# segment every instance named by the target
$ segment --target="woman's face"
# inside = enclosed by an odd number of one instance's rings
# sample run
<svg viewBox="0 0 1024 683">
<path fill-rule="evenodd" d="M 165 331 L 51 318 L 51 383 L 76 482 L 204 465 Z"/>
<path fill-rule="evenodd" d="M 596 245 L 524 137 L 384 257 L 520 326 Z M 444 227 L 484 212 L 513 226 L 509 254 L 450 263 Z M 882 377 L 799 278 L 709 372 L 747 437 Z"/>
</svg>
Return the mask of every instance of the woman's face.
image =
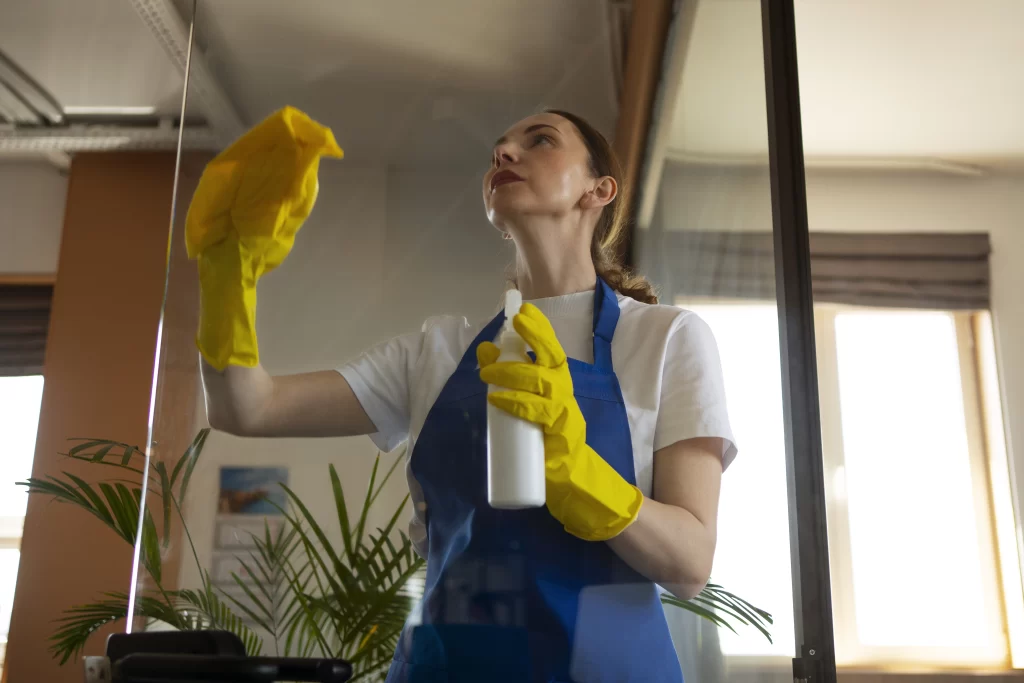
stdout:
<svg viewBox="0 0 1024 683">
<path fill-rule="evenodd" d="M 584 142 L 572 123 L 558 115 L 546 113 L 527 118 L 512 126 L 495 144 L 491 165 L 483 179 L 483 198 L 489 221 L 504 233 L 521 219 L 533 216 L 560 217 L 574 210 L 583 196 L 597 183 L 590 170 L 589 155 Z"/>
</svg>

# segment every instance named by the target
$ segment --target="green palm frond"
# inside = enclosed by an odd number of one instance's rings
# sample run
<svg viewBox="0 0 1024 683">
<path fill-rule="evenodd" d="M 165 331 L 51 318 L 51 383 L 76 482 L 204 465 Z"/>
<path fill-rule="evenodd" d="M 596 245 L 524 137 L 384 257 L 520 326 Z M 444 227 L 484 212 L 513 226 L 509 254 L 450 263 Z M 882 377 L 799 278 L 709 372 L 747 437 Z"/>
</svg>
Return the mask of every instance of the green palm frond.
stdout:
<svg viewBox="0 0 1024 683">
<path fill-rule="evenodd" d="M 239 637 L 244 644 L 247 655 L 256 656 L 261 653 L 263 645 L 262 638 L 252 630 L 211 587 L 211 583 L 207 575 L 205 582 L 206 589 L 198 590 L 184 589 L 173 592 L 176 597 L 186 609 L 192 609 L 199 617 L 202 627 L 230 631 Z"/>
<path fill-rule="evenodd" d="M 130 545 L 134 545 L 136 538 L 141 490 L 138 486 L 131 487 L 120 481 L 91 484 L 73 473 L 62 471 L 63 477 L 49 476 L 42 478 L 32 477 L 18 484 L 27 487 L 29 494 L 46 494 L 58 502 L 77 506 L 95 517 Z M 156 527 L 151 514 L 147 509 L 144 521 L 144 532 L 141 560 L 146 570 L 159 583 L 162 573 L 162 564 L 157 538 Z"/>
<path fill-rule="evenodd" d="M 64 616 L 57 620 L 58 627 L 50 637 L 50 652 L 62 665 L 80 655 L 89 637 L 102 626 L 125 619 L 127 613 L 128 597 L 126 593 L 104 593 L 104 599 L 89 604 L 75 606 L 64 611 Z M 137 596 L 136 615 L 151 620 L 161 621 L 179 629 L 187 630 L 195 626 L 190 624 L 177 606 L 162 596 L 145 594 Z"/>
<path fill-rule="evenodd" d="M 281 646 L 294 622 L 301 617 L 301 602 L 297 592 L 307 593 L 311 580 L 308 564 L 301 565 L 296 571 L 296 583 L 293 590 L 287 571 L 289 558 L 296 556 L 300 541 L 295 529 L 283 527 L 275 534 L 271 533 L 269 526 L 265 521 L 263 537 L 253 536 L 254 547 L 247 557 L 237 557 L 252 584 L 235 575 L 231 577 L 249 600 L 243 602 L 233 595 L 225 593 L 227 600 L 251 621 L 269 634 L 273 640 L 276 654 L 281 655 Z"/>
<path fill-rule="evenodd" d="M 305 629 L 304 642 L 307 649 L 312 641 L 325 654 L 346 659 L 354 665 L 356 679 L 379 673 L 391 660 L 400 634 L 415 599 L 404 589 L 408 580 L 422 569 L 425 562 L 414 553 L 411 541 L 402 533 L 396 542 L 392 536 L 408 500 L 407 496 L 382 529 L 367 534 L 366 527 L 370 509 L 396 468 L 394 463 L 380 478 L 379 455 L 371 473 L 369 485 L 358 515 L 354 520 L 349 516 L 348 505 L 338 473 L 333 465 L 329 468 L 331 488 L 341 534 L 340 543 L 334 543 L 300 498 L 289 487 L 283 487 L 294 512 L 285 512 L 287 523 L 297 536 L 304 566 L 309 570 L 304 585 L 300 587 L 300 575 L 294 569 L 288 572 L 292 590 L 300 593 L 304 610 L 322 615 L 322 619 L 294 622 L 292 633 Z"/>
<path fill-rule="evenodd" d="M 766 611 L 756 607 L 747 601 L 713 583 L 708 583 L 697 596 L 689 600 L 682 600 L 669 594 L 663 594 L 661 598 L 663 604 L 675 606 L 689 611 L 735 633 L 736 629 L 734 625 L 751 626 L 755 628 L 771 643 L 773 639 L 767 627 L 774 623 L 772 615 Z"/>
</svg>

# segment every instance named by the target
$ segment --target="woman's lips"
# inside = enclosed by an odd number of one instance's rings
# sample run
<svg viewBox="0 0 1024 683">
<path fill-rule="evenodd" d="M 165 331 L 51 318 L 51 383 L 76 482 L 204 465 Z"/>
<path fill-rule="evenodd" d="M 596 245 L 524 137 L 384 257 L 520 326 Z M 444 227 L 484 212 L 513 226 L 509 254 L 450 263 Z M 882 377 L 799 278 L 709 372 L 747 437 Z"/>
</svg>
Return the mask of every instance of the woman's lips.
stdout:
<svg viewBox="0 0 1024 683">
<path fill-rule="evenodd" d="M 494 174 L 491 179 L 490 186 L 491 192 L 495 191 L 498 186 L 522 181 L 523 179 L 515 173 L 509 170 L 504 170 Z"/>
</svg>

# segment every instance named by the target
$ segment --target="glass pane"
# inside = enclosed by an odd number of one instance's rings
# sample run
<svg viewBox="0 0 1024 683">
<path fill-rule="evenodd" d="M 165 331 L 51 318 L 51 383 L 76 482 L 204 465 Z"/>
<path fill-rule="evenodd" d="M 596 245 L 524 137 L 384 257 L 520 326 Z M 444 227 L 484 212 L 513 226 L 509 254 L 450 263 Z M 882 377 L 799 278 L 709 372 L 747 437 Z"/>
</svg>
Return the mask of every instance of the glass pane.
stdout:
<svg viewBox="0 0 1024 683">
<path fill-rule="evenodd" d="M 175 517 L 162 582 L 202 592 L 181 596 L 189 613 L 239 632 L 251 653 L 346 657 L 365 675 L 392 670 L 401 681 L 408 663 L 459 670 L 486 665 L 481 681 L 502 674 L 560 680 L 623 680 L 710 681 L 746 668 L 786 676 L 794 647 L 771 250 L 754 257 L 763 280 L 741 320 L 708 307 L 709 327 L 673 306 L 709 290 L 681 287 L 656 308 L 596 286 L 589 231 L 627 188 L 604 180 L 602 146 L 591 127 L 609 137 L 616 127 L 627 22 L 619 3 L 557 2 L 340 3 L 324 0 L 289 9 L 279 3 L 220 0 L 199 4 L 189 105 L 216 127 L 228 101 L 253 147 L 233 147 L 209 165 L 197 191 L 181 181 L 180 210 L 191 216 L 178 240 L 227 227 L 195 250 L 167 300 L 201 303 L 199 346 L 207 360 L 228 369 L 205 368 L 206 411 L 184 399 L 160 399 L 155 423 L 169 425 L 153 456 L 167 469 L 188 535 Z M 567 361 L 533 338 L 537 362 L 550 365 L 565 419 L 548 425 L 547 456 L 566 455 L 568 469 L 599 472 L 594 482 L 541 481 L 553 509 L 498 510 L 488 503 L 488 427 L 505 416 L 488 406 L 477 371 L 476 342 L 495 337 L 507 276 L 548 316 Z M 695 595 L 712 560 L 710 521 L 715 501 L 696 500 L 718 483 L 713 469 L 701 496 L 681 491 L 683 476 L 657 478 L 679 442 L 703 438 L 685 468 L 732 460 L 734 440 L 749 443 L 725 479 L 714 581 L 776 616 L 772 644 L 752 626 L 729 640 L 712 621 L 671 602 Z M 707 81 L 728 65 L 719 57 L 722 41 L 757 42 L 740 67 L 760 113 L 759 150 L 765 150 L 759 6 L 751 1 L 736 11 L 721 3 L 699 3 L 685 84 L 682 104 L 708 95 Z M 694 208 L 723 206 L 715 170 L 663 157 L 665 227 Z M 280 219 L 296 228 L 311 197 L 290 134 L 328 153 L 327 135 L 302 116 L 329 128 L 345 156 L 320 158 L 315 206 L 290 244 L 291 233 L 271 246 L 255 236 Z M 665 540 L 634 556 L 625 540 L 601 543 L 634 517 L 633 482 L 646 497 L 663 498 Z M 757 164 L 736 175 L 753 197 L 748 226 L 770 242 L 767 173 Z M 185 446 L 164 446 L 212 422 L 213 427 L 187 485 L 172 474 Z M 239 270 L 259 279 L 255 318 L 259 368 L 245 307 L 254 292 Z M 164 360 L 160 386 L 195 353 L 189 337 L 179 361 Z M 743 350 L 739 329 L 758 326 L 762 355 Z M 726 291 L 692 306 L 721 304 L 738 293 L 730 275 Z M 756 394 L 742 377 L 751 358 L 759 359 Z M 233 355 L 218 360 L 218 330 L 231 339 Z M 146 596 L 160 598 L 151 574 L 141 585 Z M 752 533 L 742 518 L 754 512 L 764 526 Z M 547 108 L 572 111 L 592 124 L 545 112 Z M 710 89 L 719 104 L 736 95 Z M 637 179 L 645 197 L 659 187 Z M 665 546 L 671 559 L 648 564 Z M 319 627 L 291 619 L 307 612 Z M 685 495 L 690 512 L 668 501 Z M 217 129 L 225 146 L 236 133 Z M 611 270 L 604 278 L 628 290 Z M 677 118 L 660 111 L 658 126 Z M 696 200 L 684 207 L 677 189 Z"/>
<path fill-rule="evenodd" d="M 639 222 L 634 253 L 639 270 L 651 276 L 659 287 L 662 303 L 690 311 L 707 323 L 713 333 L 721 359 L 729 416 L 739 453 L 723 474 L 718 519 L 718 539 L 711 580 L 772 614 L 771 641 L 751 626 L 710 632 L 680 614 L 670 614 L 688 681 L 739 680 L 746 676 L 788 681 L 795 649 L 793 595 L 777 307 L 775 302 L 773 245 L 760 6 L 755 2 L 705 2 L 687 3 L 675 28 L 660 111 L 652 128 L 652 153 L 640 185 Z"/>
<path fill-rule="evenodd" d="M 1015 2 L 991 0 L 965 8 L 949 1 L 931 5 L 927 30 L 921 29 L 915 3 L 798 3 L 797 20 L 808 208 L 811 232 L 818 366 L 838 666 L 997 670 L 1023 666 L 1024 637 L 1014 473 L 1018 473 L 1020 414 L 1024 376 L 1017 341 L 1022 318 L 1015 296 L 1023 281 L 1014 264 L 1024 253 L 1014 214 L 1019 209 L 1022 178 L 1015 165 L 1024 143 L 1008 126 L 1022 104 L 1005 100 L 1005 60 L 1020 50 L 1008 26 L 1021 20 L 1024 8 Z M 955 598 L 950 604 L 935 597 L 955 585 Z"/>
</svg>

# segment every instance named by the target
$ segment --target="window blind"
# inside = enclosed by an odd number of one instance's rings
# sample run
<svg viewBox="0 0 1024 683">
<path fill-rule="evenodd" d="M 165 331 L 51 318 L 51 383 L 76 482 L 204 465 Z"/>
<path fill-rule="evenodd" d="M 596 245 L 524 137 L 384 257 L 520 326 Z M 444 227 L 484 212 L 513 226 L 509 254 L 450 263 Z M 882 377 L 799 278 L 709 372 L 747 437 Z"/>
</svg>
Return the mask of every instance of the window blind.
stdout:
<svg viewBox="0 0 1024 683">
<path fill-rule="evenodd" d="M 989 308 L 989 236 L 985 234 L 859 234 L 818 232 L 810 235 L 811 264 L 813 294 L 816 301 L 864 306 L 953 310 L 980 310 Z M 772 235 L 768 233 L 730 232 L 667 231 L 651 238 L 659 242 L 646 272 L 660 287 L 664 300 L 702 297 L 752 299 L 774 299 L 775 277 Z"/>
<path fill-rule="evenodd" d="M 52 294 L 52 285 L 34 285 L 0 285 L 0 376 L 18 376 L 42 374 L 49 323 Z"/>
</svg>

